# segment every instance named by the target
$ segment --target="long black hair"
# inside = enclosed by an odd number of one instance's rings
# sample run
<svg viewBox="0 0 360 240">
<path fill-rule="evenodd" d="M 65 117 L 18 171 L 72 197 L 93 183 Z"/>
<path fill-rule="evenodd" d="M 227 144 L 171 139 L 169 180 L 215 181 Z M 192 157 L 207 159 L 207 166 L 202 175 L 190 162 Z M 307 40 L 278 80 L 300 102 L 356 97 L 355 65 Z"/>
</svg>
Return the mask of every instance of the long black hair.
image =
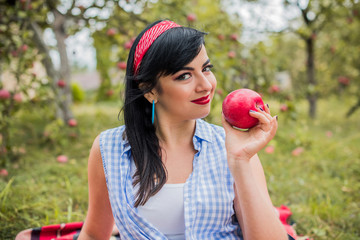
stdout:
<svg viewBox="0 0 360 240">
<path fill-rule="evenodd" d="M 143 96 L 154 88 L 161 94 L 161 88 L 158 84 L 158 77 L 174 74 L 184 66 L 191 62 L 199 53 L 204 42 L 204 37 L 205 33 L 192 28 L 184 27 L 178 27 L 170 29 L 161 34 L 152 44 L 144 56 L 140 64 L 137 74 L 134 74 L 134 55 L 136 47 L 144 33 L 149 29 L 161 21 L 161 20 L 149 25 L 139 34 L 130 50 L 127 64 L 125 84 L 125 103 L 123 108 L 125 125 L 125 137 L 128 141 L 131 147 L 131 153 L 137 169 L 133 177 L 133 185 L 139 184 L 139 189 L 136 195 L 135 207 L 145 204 L 148 199 L 159 191 L 166 182 L 167 177 L 167 173 L 161 158 L 161 151 L 158 138 L 155 132 L 155 127 L 151 122 L 151 103 Z"/>
</svg>

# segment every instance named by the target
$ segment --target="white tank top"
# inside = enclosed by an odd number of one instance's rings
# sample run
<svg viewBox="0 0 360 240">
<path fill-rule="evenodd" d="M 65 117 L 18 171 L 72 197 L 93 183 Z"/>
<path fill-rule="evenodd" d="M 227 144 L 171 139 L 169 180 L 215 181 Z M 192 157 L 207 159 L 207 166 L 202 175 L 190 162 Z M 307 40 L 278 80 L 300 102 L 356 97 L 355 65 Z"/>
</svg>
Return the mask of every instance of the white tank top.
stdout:
<svg viewBox="0 0 360 240">
<path fill-rule="evenodd" d="M 165 184 L 157 194 L 149 198 L 149 200 L 143 206 L 139 206 L 138 209 L 139 215 L 144 218 L 153 225 L 161 232 L 170 240 L 185 240 L 185 227 L 184 210 L 183 191 L 184 183 L 180 184 Z"/>
</svg>

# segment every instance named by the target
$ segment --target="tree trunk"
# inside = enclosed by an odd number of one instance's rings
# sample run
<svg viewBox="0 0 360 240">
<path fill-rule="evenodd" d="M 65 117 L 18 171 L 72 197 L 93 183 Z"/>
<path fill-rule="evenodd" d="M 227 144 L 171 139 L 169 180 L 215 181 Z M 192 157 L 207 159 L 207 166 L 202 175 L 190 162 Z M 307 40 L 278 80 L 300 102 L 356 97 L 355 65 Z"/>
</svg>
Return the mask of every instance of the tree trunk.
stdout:
<svg viewBox="0 0 360 240">
<path fill-rule="evenodd" d="M 60 72 L 56 70 L 50 56 L 49 50 L 47 46 L 42 37 L 43 33 L 42 34 L 42 30 L 36 22 L 31 22 L 30 25 L 31 28 L 34 33 L 34 40 L 37 45 L 38 50 L 45 56 L 42 60 L 42 62 L 46 70 L 47 74 L 52 80 L 52 84 L 50 85 L 55 95 L 56 101 L 55 100 L 56 106 L 56 111 L 55 113 L 57 118 L 65 121 L 69 120 L 64 116 L 72 116 L 72 114 L 65 114 L 64 111 L 63 94 L 60 90 L 60 89 L 57 85 L 57 81 L 62 78 L 60 77 Z"/>
<path fill-rule="evenodd" d="M 57 70 L 55 69 L 54 65 L 50 56 L 49 50 L 47 46 L 42 37 L 43 33 L 41 28 L 40 27 L 36 22 L 32 21 L 30 24 L 30 27 L 34 34 L 33 38 L 35 43 L 36 43 L 37 47 L 41 54 L 43 54 L 42 62 L 46 70 L 48 77 L 52 80 L 50 85 L 55 95 L 56 100 L 59 98 L 59 94 L 56 83 L 57 79 L 59 79 L 59 74 Z M 60 107 L 57 103 L 56 108 L 56 113 L 60 111 Z M 54 102 L 59 103 L 56 101 Z"/>
<path fill-rule="evenodd" d="M 310 118 L 314 119 L 316 117 L 317 101 L 317 95 L 316 88 L 317 82 L 315 76 L 315 59 L 314 54 L 315 56 L 314 49 L 314 40 L 310 35 L 310 37 L 306 39 L 307 53 L 307 68 L 308 90 L 307 97 L 309 104 L 309 110 L 308 115 L 309 113 Z"/>
<path fill-rule="evenodd" d="M 61 111 L 57 113 L 57 116 L 61 118 L 66 122 L 70 119 L 73 118 L 73 114 L 71 110 L 72 99 L 71 88 L 70 83 L 71 85 L 71 71 L 67 54 L 65 41 L 66 37 L 65 28 L 65 23 L 66 19 L 57 9 L 53 9 L 52 11 L 54 15 L 53 32 L 54 30 L 55 37 L 57 41 L 57 46 L 60 58 L 60 66 L 59 73 L 60 79 L 56 79 L 57 81 L 61 79 L 66 83 L 64 87 L 59 90 L 59 98 L 61 109 Z"/>
</svg>

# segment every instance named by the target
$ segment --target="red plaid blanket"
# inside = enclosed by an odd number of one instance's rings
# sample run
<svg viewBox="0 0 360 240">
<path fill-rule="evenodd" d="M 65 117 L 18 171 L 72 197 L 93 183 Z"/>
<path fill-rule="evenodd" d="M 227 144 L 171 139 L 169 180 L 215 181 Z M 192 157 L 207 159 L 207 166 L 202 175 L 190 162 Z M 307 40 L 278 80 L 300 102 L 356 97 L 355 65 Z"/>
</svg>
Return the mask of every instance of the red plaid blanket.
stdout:
<svg viewBox="0 0 360 240">
<path fill-rule="evenodd" d="M 83 225 L 83 222 L 73 222 L 71 223 L 50 225 L 37 228 L 33 228 L 21 231 L 16 237 L 15 240 L 75 240 L 77 239 Z M 292 214 L 290 210 L 287 206 L 282 205 L 282 206 L 276 208 L 279 213 L 279 217 L 287 232 L 293 239 L 298 240 L 311 240 L 306 237 L 298 237 L 293 226 L 290 222 L 290 218 Z M 119 235 L 115 227 L 111 239 L 120 239 Z"/>
</svg>

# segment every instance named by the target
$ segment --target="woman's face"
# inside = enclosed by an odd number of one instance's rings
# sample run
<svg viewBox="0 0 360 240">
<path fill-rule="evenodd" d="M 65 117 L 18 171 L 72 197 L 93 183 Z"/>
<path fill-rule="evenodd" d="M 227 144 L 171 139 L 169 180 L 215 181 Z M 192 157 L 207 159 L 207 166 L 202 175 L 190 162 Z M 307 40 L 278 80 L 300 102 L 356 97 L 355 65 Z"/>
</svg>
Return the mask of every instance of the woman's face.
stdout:
<svg viewBox="0 0 360 240">
<path fill-rule="evenodd" d="M 175 74 L 162 77 L 159 78 L 159 87 L 161 90 L 156 96 L 156 116 L 160 119 L 166 119 L 178 121 L 191 120 L 206 117 L 210 111 L 210 104 L 213 97 L 216 86 L 216 79 L 211 70 L 212 66 L 206 52 L 205 46 L 202 46 L 198 55 L 188 64 Z"/>
</svg>

